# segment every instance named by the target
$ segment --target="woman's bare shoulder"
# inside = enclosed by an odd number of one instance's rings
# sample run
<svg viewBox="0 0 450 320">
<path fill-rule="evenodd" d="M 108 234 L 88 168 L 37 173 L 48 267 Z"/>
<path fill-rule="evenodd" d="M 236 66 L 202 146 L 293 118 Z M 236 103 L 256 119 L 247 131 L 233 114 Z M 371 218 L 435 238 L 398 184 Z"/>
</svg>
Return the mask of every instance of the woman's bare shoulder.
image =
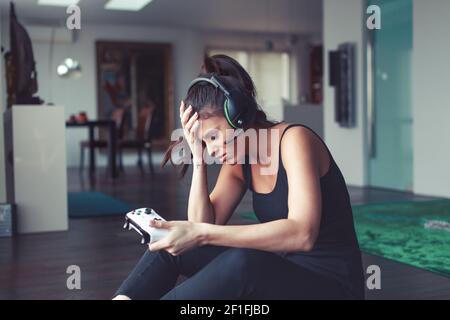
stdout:
<svg viewBox="0 0 450 320">
<path fill-rule="evenodd" d="M 293 124 L 289 123 L 280 123 L 272 128 L 279 130 L 280 137 L 281 149 L 288 149 L 294 147 L 299 143 L 306 142 L 310 141 L 315 142 L 315 136 L 313 132 L 308 128 L 302 125 Z"/>
<path fill-rule="evenodd" d="M 290 158 L 294 162 L 298 160 L 297 158 L 303 154 L 318 164 L 321 175 L 328 170 L 331 160 L 324 142 L 310 129 L 304 126 L 295 126 L 286 131 L 281 142 L 281 152 L 283 160 L 283 165 L 285 162 L 285 158 L 288 162 Z"/>
</svg>

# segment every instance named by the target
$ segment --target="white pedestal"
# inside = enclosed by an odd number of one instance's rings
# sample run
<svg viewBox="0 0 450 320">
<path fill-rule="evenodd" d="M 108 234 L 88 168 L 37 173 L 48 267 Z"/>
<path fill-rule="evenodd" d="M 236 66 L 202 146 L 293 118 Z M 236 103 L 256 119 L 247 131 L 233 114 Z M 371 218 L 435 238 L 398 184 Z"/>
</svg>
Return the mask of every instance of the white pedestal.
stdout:
<svg viewBox="0 0 450 320">
<path fill-rule="evenodd" d="M 8 203 L 16 203 L 17 213 L 17 233 L 27 233 L 68 230 L 67 187 L 65 121 L 64 108 L 59 106 L 29 106 L 19 105 L 7 110 L 4 115 L 7 183 L 7 191 Z"/>
</svg>

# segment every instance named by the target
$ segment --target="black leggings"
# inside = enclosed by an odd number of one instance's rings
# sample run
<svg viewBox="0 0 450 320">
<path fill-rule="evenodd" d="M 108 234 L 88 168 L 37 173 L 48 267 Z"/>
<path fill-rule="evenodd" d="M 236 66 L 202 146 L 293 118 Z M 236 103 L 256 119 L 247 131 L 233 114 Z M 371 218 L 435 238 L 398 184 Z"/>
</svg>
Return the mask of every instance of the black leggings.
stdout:
<svg viewBox="0 0 450 320">
<path fill-rule="evenodd" d="M 165 251 L 151 252 L 148 249 L 133 270 L 114 295 L 125 295 L 132 299 L 180 299 L 185 300 L 230 299 L 343 299 L 350 298 L 348 292 L 335 280 L 319 275 L 300 266 L 277 254 L 251 249 L 242 249 L 212 246 L 203 246 L 187 252 L 179 256 L 173 256 Z M 183 275 L 189 278 L 174 288 L 179 275 Z"/>
</svg>

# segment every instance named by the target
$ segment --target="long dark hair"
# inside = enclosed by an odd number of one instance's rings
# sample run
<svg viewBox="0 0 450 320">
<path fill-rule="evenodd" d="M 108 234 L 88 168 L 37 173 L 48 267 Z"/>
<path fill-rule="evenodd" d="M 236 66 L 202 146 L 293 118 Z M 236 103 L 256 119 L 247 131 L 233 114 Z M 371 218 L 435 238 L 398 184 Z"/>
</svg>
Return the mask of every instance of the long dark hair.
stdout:
<svg viewBox="0 0 450 320">
<path fill-rule="evenodd" d="M 256 99 L 257 92 L 253 82 L 250 76 L 247 72 L 237 61 L 230 57 L 225 55 L 214 55 L 213 57 L 205 56 L 200 75 L 214 73 L 220 77 L 225 86 L 235 88 L 246 93 Z M 209 84 L 204 82 L 199 82 L 190 88 L 184 101 L 186 107 L 191 105 L 193 108 L 192 114 L 198 112 L 200 118 L 204 119 L 213 116 L 224 116 L 223 106 L 225 98 L 224 94 Z M 251 126 L 258 128 L 269 128 L 277 123 L 267 119 L 265 112 L 257 104 L 256 116 Z M 171 156 L 172 152 L 176 145 L 184 141 L 181 139 L 174 142 L 168 147 L 161 165 L 164 166 L 169 160 L 173 164 Z M 188 163 L 183 163 L 180 173 L 180 177 L 184 177 L 189 165 Z"/>
</svg>

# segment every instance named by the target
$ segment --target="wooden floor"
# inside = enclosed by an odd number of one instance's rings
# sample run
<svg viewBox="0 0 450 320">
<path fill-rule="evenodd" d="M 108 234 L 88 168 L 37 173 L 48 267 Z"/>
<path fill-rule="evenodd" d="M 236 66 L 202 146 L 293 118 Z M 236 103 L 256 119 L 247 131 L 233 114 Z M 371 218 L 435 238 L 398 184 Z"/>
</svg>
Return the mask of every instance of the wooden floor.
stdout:
<svg viewBox="0 0 450 320">
<path fill-rule="evenodd" d="M 0 299 L 109 299 L 139 258 L 146 248 L 140 245 L 136 233 L 122 230 L 123 216 L 76 219 L 70 220 L 70 231 L 17 236 L 13 238 L 0 238 Z M 104 192 L 139 207 L 152 207 L 169 219 L 183 219 L 186 208 L 190 176 L 180 181 L 170 169 L 158 170 L 153 180 L 148 173 L 143 176 L 136 168 L 127 168 L 125 173 L 115 182 L 106 178 L 104 169 L 99 169 L 95 187 L 91 188 L 84 179 L 80 179 L 77 170 L 69 170 L 69 191 L 92 190 Z M 366 290 L 367 299 L 450 299 L 450 279 L 416 268 L 379 257 L 364 254 L 364 265 L 380 265 L 382 274 L 381 290 Z M 425 200 L 429 198 L 404 193 L 373 189 L 349 187 L 352 203 L 357 204 L 393 200 Z M 66 286 L 67 277 L 66 270 L 69 265 L 78 265 L 81 269 L 81 290 L 68 290 Z M 235 212 L 250 211 L 252 206 L 249 192 Z M 209 184 L 213 184 L 218 168 L 210 168 Z M 236 214 L 230 223 L 243 223 Z"/>
</svg>

